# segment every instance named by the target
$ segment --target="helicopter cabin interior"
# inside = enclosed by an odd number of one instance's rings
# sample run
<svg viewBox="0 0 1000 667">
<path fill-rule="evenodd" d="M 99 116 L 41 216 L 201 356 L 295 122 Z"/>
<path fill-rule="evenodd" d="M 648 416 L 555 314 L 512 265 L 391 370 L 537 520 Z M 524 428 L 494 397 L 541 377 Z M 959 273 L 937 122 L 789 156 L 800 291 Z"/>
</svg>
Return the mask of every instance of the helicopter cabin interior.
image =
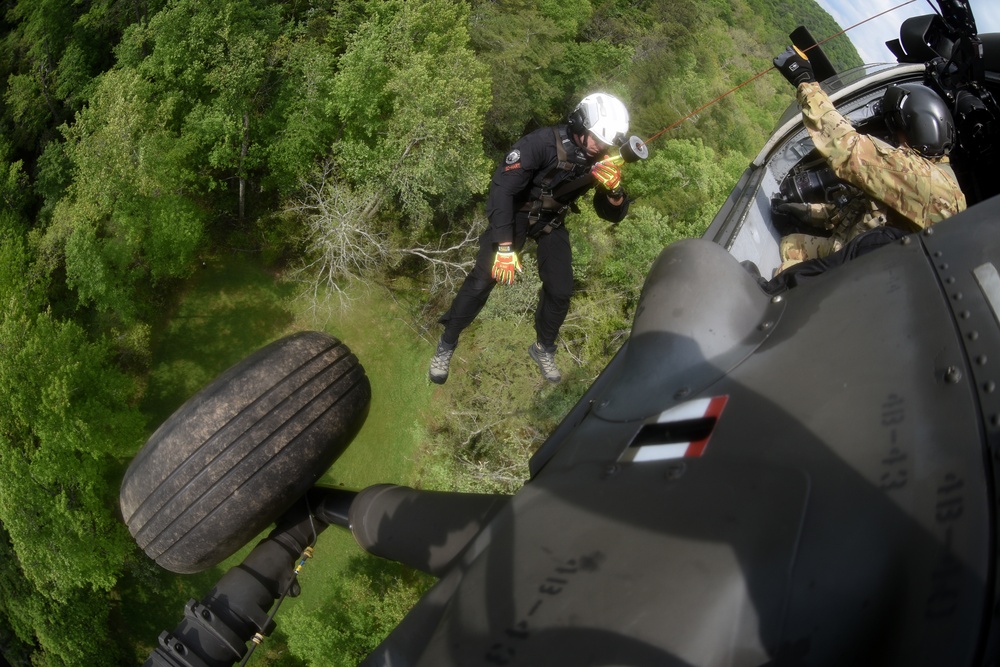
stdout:
<svg viewBox="0 0 1000 667">
<path fill-rule="evenodd" d="M 970 207 L 1000 192 L 997 167 L 1000 156 L 1000 119 L 970 91 L 967 80 L 956 81 L 943 78 L 940 72 L 954 66 L 939 53 L 951 54 L 952 41 L 934 33 L 936 16 L 909 18 L 900 33 L 906 48 L 894 45 L 901 63 L 863 66 L 828 78 L 822 84 L 837 108 L 861 132 L 891 141 L 877 109 L 885 89 L 892 84 L 933 82 L 932 87 L 947 91 L 958 133 L 958 141 L 948 158 Z M 793 228 L 786 216 L 774 214 L 774 204 L 791 196 L 811 197 L 810 203 L 834 202 L 844 184 L 836 181 L 817 152 L 803 124 L 799 106 L 794 102 L 779 120 L 775 132 L 756 157 L 703 237 L 721 245 L 740 261 L 751 260 L 765 277 L 771 277 L 780 264 L 778 247 L 782 235 L 796 231 L 823 234 L 818 228 Z M 981 84 L 970 88 L 981 96 L 983 90 L 1000 100 L 1000 33 L 979 35 L 983 48 Z M 938 44 L 926 44 L 937 38 Z"/>
</svg>

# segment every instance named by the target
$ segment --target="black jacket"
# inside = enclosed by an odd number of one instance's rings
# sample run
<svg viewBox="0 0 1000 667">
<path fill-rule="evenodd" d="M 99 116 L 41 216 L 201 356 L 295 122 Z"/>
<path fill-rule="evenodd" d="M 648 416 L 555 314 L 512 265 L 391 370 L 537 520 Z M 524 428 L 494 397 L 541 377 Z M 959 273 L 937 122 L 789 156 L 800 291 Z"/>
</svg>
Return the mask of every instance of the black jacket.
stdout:
<svg viewBox="0 0 1000 667">
<path fill-rule="evenodd" d="M 552 169 L 559 164 L 558 138 L 560 131 L 565 136 L 571 136 L 565 126 L 539 128 L 519 139 L 500 163 L 493 175 L 487 204 L 487 215 L 490 222 L 491 239 L 495 243 L 513 240 L 515 217 L 522 216 L 527 219 L 526 205 L 537 197 L 543 181 L 548 177 L 550 190 L 557 191 L 562 184 L 579 178 L 581 187 L 558 198 L 561 203 L 570 205 L 580 196 L 595 185 L 596 181 L 589 175 L 591 166 L 600 158 L 591 159 L 571 141 L 566 152 L 570 169 Z M 618 223 L 627 214 L 628 197 L 618 206 L 611 204 L 605 191 L 599 189 L 594 192 L 593 203 L 599 218 Z"/>
</svg>

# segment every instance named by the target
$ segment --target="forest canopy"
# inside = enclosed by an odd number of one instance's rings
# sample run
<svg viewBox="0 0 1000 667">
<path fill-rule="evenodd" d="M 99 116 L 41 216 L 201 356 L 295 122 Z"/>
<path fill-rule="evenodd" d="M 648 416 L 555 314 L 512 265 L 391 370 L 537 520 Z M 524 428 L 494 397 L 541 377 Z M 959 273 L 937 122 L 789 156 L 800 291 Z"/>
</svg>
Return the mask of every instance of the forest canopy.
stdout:
<svg viewBox="0 0 1000 667">
<path fill-rule="evenodd" d="M 632 112 L 632 132 L 646 138 L 770 66 L 797 24 L 806 24 L 819 39 L 840 32 L 834 21 L 811 0 L 313 0 L 4 0 L 0 14 L 0 351 L 0 649 L 13 665 L 79 666 L 135 663 L 137 638 L 124 636 L 112 619 L 122 579 L 142 572 L 146 562 L 117 516 L 117 489 L 124 467 L 151 432 L 142 402 L 149 396 L 152 341 L 178 291 L 208 256 L 236 246 L 300 285 L 315 307 L 356 280 L 385 287 L 408 305 L 417 329 L 426 332 L 467 266 L 493 164 L 526 131 L 560 121 L 583 95 L 600 89 L 621 97 Z M 793 97 L 783 78 L 764 76 L 684 123 L 651 146 L 651 160 L 627 168 L 624 182 L 635 202 L 629 220 L 613 231 L 589 213 L 572 220 L 579 294 L 564 331 L 565 349 L 585 378 L 607 361 L 625 335 L 647 266 L 666 243 L 702 232 Z M 483 372 L 455 381 L 450 405 L 428 429 L 428 439 L 451 443 L 444 486 L 498 490 L 516 489 L 527 456 L 575 398 L 572 388 L 552 395 L 543 417 L 526 424 L 531 396 L 489 370 L 503 363 L 482 357 Z M 537 288 L 528 277 L 485 315 L 479 337 L 491 337 L 495 321 L 523 321 Z M 510 412 L 502 425 L 486 430 L 469 415 L 501 410 L 482 403 L 485 397 L 504 396 Z M 845 36 L 824 46 L 840 69 L 861 64 Z M 303 635 L 288 642 L 303 660 L 317 645 Z"/>
</svg>

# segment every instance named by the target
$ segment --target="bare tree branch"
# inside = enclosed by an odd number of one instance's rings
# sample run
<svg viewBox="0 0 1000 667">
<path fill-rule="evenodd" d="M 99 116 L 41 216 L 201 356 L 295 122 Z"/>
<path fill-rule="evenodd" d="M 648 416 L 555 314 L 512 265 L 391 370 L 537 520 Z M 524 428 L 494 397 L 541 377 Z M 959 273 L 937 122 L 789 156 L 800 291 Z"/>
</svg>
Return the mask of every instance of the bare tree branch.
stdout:
<svg viewBox="0 0 1000 667">
<path fill-rule="evenodd" d="M 443 235 L 436 246 L 418 246 L 397 250 L 402 255 L 410 255 L 418 257 L 425 261 L 431 273 L 430 291 L 435 292 L 443 290 L 454 291 L 475 264 L 475 255 L 467 250 L 477 244 L 479 235 L 486 226 L 485 218 L 479 218 L 471 225 L 466 226 L 464 233 L 460 235 Z M 456 239 L 449 242 L 449 238 Z"/>
<path fill-rule="evenodd" d="M 378 194 L 359 192 L 336 178 L 335 169 L 331 162 L 326 162 L 317 182 L 305 181 L 301 183 L 302 195 L 286 205 L 285 212 L 299 217 L 304 221 L 306 248 L 303 261 L 290 275 L 307 286 L 301 295 L 309 300 L 311 310 L 315 311 L 325 303 L 328 294 L 336 294 L 342 303 L 346 296 L 341 284 L 363 279 L 390 261 L 393 253 L 389 235 L 378 227 L 375 218 L 381 204 Z"/>
<path fill-rule="evenodd" d="M 454 290 L 474 264 L 475 255 L 467 250 L 476 244 L 478 235 L 486 225 L 485 218 L 479 218 L 458 234 L 446 234 L 435 244 L 400 248 L 393 244 L 389 231 L 381 226 L 378 215 L 383 203 L 381 194 L 356 190 L 339 178 L 334 164 L 329 160 L 313 180 L 302 180 L 300 197 L 286 203 L 285 214 L 297 216 L 304 221 L 305 254 L 302 261 L 289 276 L 305 285 L 301 296 L 307 299 L 314 314 L 326 304 L 331 295 L 336 295 L 343 306 L 347 297 L 344 287 L 348 282 L 368 280 L 378 272 L 408 256 L 416 257 L 423 261 L 430 273 L 429 291 Z"/>
</svg>

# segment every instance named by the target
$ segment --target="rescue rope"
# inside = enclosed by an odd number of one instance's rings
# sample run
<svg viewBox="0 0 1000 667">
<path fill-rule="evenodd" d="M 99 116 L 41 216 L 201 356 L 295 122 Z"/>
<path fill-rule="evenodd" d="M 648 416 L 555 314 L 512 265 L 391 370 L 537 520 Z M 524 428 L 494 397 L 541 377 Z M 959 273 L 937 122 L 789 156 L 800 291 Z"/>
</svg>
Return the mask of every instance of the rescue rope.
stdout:
<svg viewBox="0 0 1000 667">
<path fill-rule="evenodd" d="M 772 66 L 757 74 L 706 103 L 652 136 L 644 142 L 648 144 L 667 132 L 672 130 L 711 106 L 777 68 Z M 828 37 L 805 49 L 805 53 L 851 30 L 877 18 L 918 1 L 916 0 L 907 0 L 907 1 L 863 20 Z"/>
</svg>

